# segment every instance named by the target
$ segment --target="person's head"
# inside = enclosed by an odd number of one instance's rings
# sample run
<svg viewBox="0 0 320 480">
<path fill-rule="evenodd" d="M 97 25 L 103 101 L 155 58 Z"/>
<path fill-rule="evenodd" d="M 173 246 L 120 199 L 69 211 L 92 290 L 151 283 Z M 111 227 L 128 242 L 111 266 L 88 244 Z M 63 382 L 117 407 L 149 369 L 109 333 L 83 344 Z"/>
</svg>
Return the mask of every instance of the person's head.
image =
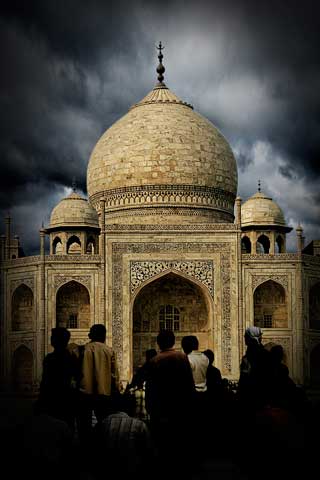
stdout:
<svg viewBox="0 0 320 480">
<path fill-rule="evenodd" d="M 161 351 L 173 347 L 175 343 L 175 336 L 172 330 L 161 330 L 158 335 L 157 338 L 157 343 Z"/>
<path fill-rule="evenodd" d="M 211 349 L 207 349 L 202 353 L 208 358 L 210 366 L 211 365 L 212 365 L 214 361 L 214 353 Z"/>
<path fill-rule="evenodd" d="M 284 350 L 282 346 L 280 345 L 275 345 L 270 349 L 270 353 L 271 359 L 275 364 L 279 364 L 283 361 L 284 357 Z"/>
<path fill-rule="evenodd" d="M 199 343 L 197 337 L 193 335 L 183 336 L 181 343 L 182 348 L 185 354 L 189 354 L 190 353 L 194 350 L 198 350 L 199 346 Z"/>
<path fill-rule="evenodd" d="M 153 357 L 157 355 L 157 353 L 156 349 L 147 349 L 145 353 L 145 357 L 147 362 L 151 360 Z"/>
<path fill-rule="evenodd" d="M 51 329 L 51 344 L 54 349 L 59 349 L 61 350 L 66 349 L 71 335 L 67 328 L 63 327 L 56 327 Z"/>
<path fill-rule="evenodd" d="M 104 343 L 106 339 L 106 327 L 102 324 L 95 324 L 90 328 L 89 337 L 92 342 L 99 342 Z"/>
<path fill-rule="evenodd" d="M 252 345 L 257 345 L 261 344 L 262 336 L 262 332 L 260 327 L 254 326 L 249 326 L 245 331 L 245 342 L 247 346 Z"/>
</svg>

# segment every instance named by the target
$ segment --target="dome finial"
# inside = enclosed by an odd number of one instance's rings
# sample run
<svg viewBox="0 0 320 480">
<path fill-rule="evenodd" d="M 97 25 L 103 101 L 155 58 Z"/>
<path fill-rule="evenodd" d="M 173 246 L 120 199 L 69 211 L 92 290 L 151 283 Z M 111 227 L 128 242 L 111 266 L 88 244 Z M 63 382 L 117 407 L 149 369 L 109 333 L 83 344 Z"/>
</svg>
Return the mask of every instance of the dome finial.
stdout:
<svg viewBox="0 0 320 480">
<path fill-rule="evenodd" d="M 72 188 L 73 192 L 76 192 L 77 188 L 76 182 L 76 178 L 74 175 L 72 178 Z"/>
<path fill-rule="evenodd" d="M 261 181 L 262 180 L 258 179 L 258 192 L 261 192 Z"/>
<path fill-rule="evenodd" d="M 158 47 L 156 47 L 159 51 L 158 60 L 159 58 L 159 64 L 156 70 L 158 74 L 158 80 L 160 85 L 164 85 L 163 80 L 164 80 L 164 76 L 163 75 L 165 71 L 165 68 L 162 63 L 163 56 L 162 51 L 164 48 L 162 45 L 161 40 Z"/>
</svg>

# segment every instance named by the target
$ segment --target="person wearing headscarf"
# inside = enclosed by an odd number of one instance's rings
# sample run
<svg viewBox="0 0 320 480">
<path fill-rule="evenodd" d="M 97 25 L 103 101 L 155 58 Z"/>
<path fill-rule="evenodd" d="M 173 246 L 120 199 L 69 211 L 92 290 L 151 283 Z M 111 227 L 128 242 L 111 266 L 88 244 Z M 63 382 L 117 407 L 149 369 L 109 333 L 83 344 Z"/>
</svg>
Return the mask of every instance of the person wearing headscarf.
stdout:
<svg viewBox="0 0 320 480">
<path fill-rule="evenodd" d="M 262 408 L 268 404 L 270 393 L 271 368 L 270 363 L 270 353 L 262 346 L 262 332 L 259 326 L 250 326 L 245 331 L 245 336 L 246 352 L 242 359 L 240 367 L 239 390 L 239 396 L 241 401 L 248 407 L 255 410 Z"/>
</svg>

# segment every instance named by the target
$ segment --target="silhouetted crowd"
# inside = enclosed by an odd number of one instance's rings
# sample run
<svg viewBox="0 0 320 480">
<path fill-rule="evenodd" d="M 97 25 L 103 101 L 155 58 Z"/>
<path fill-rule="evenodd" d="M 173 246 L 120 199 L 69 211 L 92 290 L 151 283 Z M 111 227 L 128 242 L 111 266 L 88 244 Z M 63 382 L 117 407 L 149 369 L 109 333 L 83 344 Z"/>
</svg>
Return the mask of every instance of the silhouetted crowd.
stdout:
<svg viewBox="0 0 320 480">
<path fill-rule="evenodd" d="M 39 396 L 34 406 L 34 414 L 17 433 L 15 448 L 20 461 L 12 467 L 12 475 L 46 479 L 75 477 L 91 480 L 106 478 L 124 478 L 134 475 L 140 478 L 184 478 L 197 479 L 222 476 L 230 478 L 271 478 L 309 472 L 316 451 L 312 438 L 312 424 L 318 419 L 303 389 L 294 383 L 284 362 L 284 351 L 280 345 L 274 345 L 269 349 L 263 346 L 261 328 L 249 326 L 245 333 L 246 352 L 241 361 L 239 382 L 235 385 L 223 378 L 219 369 L 214 366 L 214 352 L 210 349 L 200 352 L 197 336 L 184 336 L 181 343 L 182 351 L 175 349 L 175 334 L 168 330 L 160 331 L 157 337 L 158 350 L 147 349 L 145 363 L 138 369 L 125 389 L 120 384 L 115 352 L 106 343 L 106 328 L 100 323 L 90 328 L 88 344 L 82 345 L 70 344 L 70 331 L 61 327 L 52 329 L 51 343 L 54 351 L 45 356 Z M 233 469 L 222 475 L 220 463 L 233 465 Z"/>
</svg>

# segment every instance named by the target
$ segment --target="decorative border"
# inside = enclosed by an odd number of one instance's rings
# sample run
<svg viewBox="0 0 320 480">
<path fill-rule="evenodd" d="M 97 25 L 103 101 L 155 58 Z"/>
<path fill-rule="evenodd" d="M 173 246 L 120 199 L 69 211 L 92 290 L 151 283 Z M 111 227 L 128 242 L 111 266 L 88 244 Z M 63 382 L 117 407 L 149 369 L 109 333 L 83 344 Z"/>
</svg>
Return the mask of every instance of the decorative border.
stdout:
<svg viewBox="0 0 320 480">
<path fill-rule="evenodd" d="M 112 287 L 113 291 L 112 308 L 113 315 L 112 322 L 113 346 L 117 353 L 120 365 L 122 364 L 123 354 L 123 296 L 122 292 L 123 282 L 123 256 L 129 254 L 149 253 L 155 255 L 162 253 L 173 254 L 181 253 L 181 256 L 192 253 L 198 254 L 205 257 L 208 254 L 219 253 L 221 261 L 221 285 L 222 291 L 221 298 L 222 320 L 222 353 L 223 369 L 226 374 L 231 373 L 232 367 L 231 342 L 230 294 L 231 268 L 231 248 L 230 243 L 182 243 L 174 242 L 162 243 L 113 243 L 112 248 Z"/>
<path fill-rule="evenodd" d="M 194 231 L 205 232 L 217 231 L 230 233 L 231 232 L 238 232 L 240 231 L 235 224 L 231 223 L 197 223 L 193 224 L 180 225 L 168 224 L 106 224 L 105 228 L 106 232 L 138 231 L 147 231 L 145 232 L 156 231 L 183 232 L 183 233 L 194 232 Z"/>
<path fill-rule="evenodd" d="M 35 343 L 33 338 L 20 338 L 12 340 L 11 339 L 10 344 L 11 356 L 13 356 L 16 351 L 19 347 L 24 346 L 29 349 L 33 356 L 34 362 L 35 360 L 35 354 L 34 347 Z"/>
<path fill-rule="evenodd" d="M 54 254 L 56 255 L 46 255 L 45 257 L 45 261 L 46 263 L 57 262 L 65 262 L 67 261 L 73 263 L 81 263 L 86 262 L 95 263 L 99 263 L 103 260 L 102 259 L 101 255 L 96 254 L 92 255 L 72 255 L 68 254 L 64 255 L 60 255 Z"/>
<path fill-rule="evenodd" d="M 29 277 L 27 278 L 22 278 L 11 280 L 10 285 L 10 294 L 12 295 L 13 293 L 19 286 L 24 284 L 25 285 L 31 289 L 34 296 L 34 283 L 35 285 L 34 277 Z"/>
<path fill-rule="evenodd" d="M 270 260 L 278 261 L 282 261 L 286 260 L 295 261 L 301 260 L 301 255 L 300 255 L 296 253 L 275 253 L 274 255 L 270 254 L 242 254 L 242 261 L 244 262 L 249 261 L 262 262 L 266 261 L 270 262 Z"/>
<path fill-rule="evenodd" d="M 194 205 L 193 207 L 187 206 L 176 206 L 173 204 L 168 204 L 164 207 L 159 205 L 140 205 L 128 208 L 124 207 L 120 209 L 107 211 L 108 218 L 115 218 L 132 216 L 133 214 L 132 209 L 134 208 L 134 217 L 163 215 L 170 216 L 174 216 L 203 217 L 207 219 L 211 222 L 219 221 L 222 223 L 227 223 L 233 220 L 234 216 L 227 209 L 198 206 Z"/>
<path fill-rule="evenodd" d="M 84 285 L 90 292 L 91 290 L 91 276 L 89 275 L 67 275 L 57 274 L 59 275 L 54 275 L 54 287 L 56 291 L 60 288 L 59 287 L 71 281 L 74 281 Z"/>
<path fill-rule="evenodd" d="M 141 185 L 115 188 L 94 194 L 90 198 L 90 203 L 96 208 L 102 196 L 105 200 L 106 211 L 110 211 L 110 209 L 119 209 L 137 206 L 147 205 L 179 205 L 203 207 L 210 208 L 219 208 L 224 209 L 233 215 L 233 210 L 235 198 L 234 194 L 217 187 L 213 187 L 197 185 L 175 184 L 177 185 L 165 184 L 159 185 Z"/>
<path fill-rule="evenodd" d="M 143 283 L 147 280 L 163 272 L 181 272 L 192 278 L 194 278 L 204 285 L 209 291 L 213 298 L 213 260 L 195 260 L 191 261 L 187 260 L 175 260 L 171 261 L 155 260 L 153 261 L 130 261 L 130 287 L 131 293 L 134 293 L 140 286 Z"/>
<path fill-rule="evenodd" d="M 282 285 L 285 289 L 286 290 L 288 290 L 288 276 L 286 275 L 271 275 L 268 274 L 264 275 L 252 275 L 252 290 L 255 290 L 257 286 L 258 286 L 264 283 L 269 280 L 273 281 Z"/>
<path fill-rule="evenodd" d="M 45 263 L 59 262 L 78 263 L 85 263 L 83 262 L 92 263 L 101 263 L 102 259 L 101 255 L 96 254 L 92 255 L 72 255 L 45 255 Z M 22 265 L 33 264 L 41 264 L 41 259 L 40 255 L 36 256 L 30 256 L 13 259 L 7 260 L 3 262 L 3 265 L 7 267 L 13 267 Z"/>
</svg>

